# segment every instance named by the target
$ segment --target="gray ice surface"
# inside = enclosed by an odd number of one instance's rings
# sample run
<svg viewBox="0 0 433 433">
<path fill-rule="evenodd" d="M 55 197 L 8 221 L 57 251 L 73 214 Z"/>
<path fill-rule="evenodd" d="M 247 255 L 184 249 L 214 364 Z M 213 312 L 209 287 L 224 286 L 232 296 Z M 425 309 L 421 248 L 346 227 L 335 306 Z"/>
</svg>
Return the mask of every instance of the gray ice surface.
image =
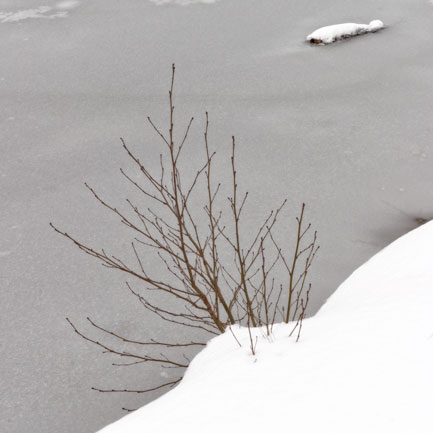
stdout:
<svg viewBox="0 0 433 433">
<path fill-rule="evenodd" d="M 251 224 L 284 197 L 290 198 L 286 218 L 294 218 L 302 201 L 307 202 L 307 215 L 319 232 L 321 251 L 313 270 L 315 290 L 310 310 L 312 314 L 357 266 L 390 242 L 417 225 L 416 218 L 433 218 L 432 134 L 433 130 L 433 6 L 426 0 L 221 0 L 213 4 L 158 5 L 146 0 L 85 0 L 70 9 L 54 9 L 47 14 L 66 11 L 65 18 L 30 18 L 21 21 L 0 23 L 0 288 L 1 356 L 0 431 L 7 433 L 91 433 L 122 416 L 121 406 L 137 407 L 160 395 L 97 394 L 90 387 L 139 387 L 159 384 L 161 369 L 111 367 L 112 359 L 76 336 L 65 321 L 67 315 L 82 329 L 91 332 L 84 319 L 88 315 L 105 325 L 136 338 L 158 337 L 189 338 L 145 315 L 125 289 L 123 276 L 106 270 L 50 230 L 49 221 L 93 245 L 110 247 L 119 253 L 128 249 L 128 238 L 116 219 L 99 207 L 82 185 L 85 180 L 114 202 L 128 196 L 129 187 L 120 178 L 118 167 L 132 168 L 117 139 L 121 136 L 151 162 L 157 156 L 159 143 L 144 119 L 150 113 L 159 124 L 167 124 L 167 95 L 171 62 L 177 65 L 176 107 L 183 124 L 191 114 L 197 117 L 193 138 L 201 135 L 205 109 L 211 114 L 211 142 L 223 156 L 229 150 L 231 134 L 236 134 L 243 187 L 251 192 L 250 210 Z M 375 18 L 385 21 L 386 30 L 323 47 L 306 44 L 303 38 L 317 27 L 344 22 L 368 22 Z M 0 13 L 55 5 L 55 1 L 0 0 Z M 194 142 L 188 150 L 192 162 L 198 158 Z"/>
</svg>

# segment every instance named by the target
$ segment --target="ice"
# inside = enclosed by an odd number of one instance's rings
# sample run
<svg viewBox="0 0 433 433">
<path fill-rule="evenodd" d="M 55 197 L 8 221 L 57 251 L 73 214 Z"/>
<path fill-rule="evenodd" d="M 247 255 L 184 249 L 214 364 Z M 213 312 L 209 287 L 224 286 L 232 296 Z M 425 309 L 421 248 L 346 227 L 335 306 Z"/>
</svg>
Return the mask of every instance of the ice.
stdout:
<svg viewBox="0 0 433 433">
<path fill-rule="evenodd" d="M 167 119 L 166 101 L 171 63 L 177 63 L 176 101 L 178 138 L 190 116 L 196 116 L 193 139 L 186 148 L 186 161 L 201 162 L 203 111 L 210 112 L 212 144 L 223 167 L 233 133 L 239 143 L 240 179 L 252 198 L 246 219 L 257 220 L 287 196 L 292 203 L 281 222 L 285 233 L 292 233 L 297 206 L 305 200 L 309 216 L 319 234 L 322 252 L 311 274 L 314 279 L 309 315 L 315 313 L 332 291 L 366 258 L 418 224 L 414 217 L 432 217 L 432 103 L 433 99 L 431 42 L 432 6 L 428 1 L 388 0 L 377 3 L 351 0 L 315 2 L 223 0 L 210 4 L 178 5 L 174 3 L 158 6 L 148 0 L 106 0 L 81 2 L 75 10 L 55 9 L 60 0 L 1 0 L 0 11 L 10 13 L 46 5 L 53 8 L 47 15 L 65 11 L 74 18 L 32 19 L 0 24 L 2 56 L 0 77 L 2 157 L 0 161 L 1 231 L 0 250 L 13 252 L 0 260 L 2 337 L 9 348 L 2 357 L 3 377 L 0 411 L 1 433 L 94 432 L 124 415 L 121 407 L 138 408 L 161 394 L 98 394 L 90 386 L 111 387 L 155 386 L 161 382 L 158 367 L 112 368 L 113 361 L 79 339 L 64 320 L 65 315 L 84 325 L 86 315 L 102 315 L 107 326 L 144 338 L 170 338 L 174 328 L 145 314 L 125 292 L 125 278 L 100 266 L 49 231 L 49 220 L 93 245 L 111 248 L 121 256 L 129 254 L 130 246 L 121 225 L 89 198 L 82 182 L 87 181 L 115 205 L 121 205 L 131 190 L 118 179 L 119 166 L 135 174 L 117 141 L 122 136 L 147 160 L 159 155 L 159 145 L 145 119 L 148 114 L 165 130 Z M 377 17 L 385 22 L 387 30 L 343 43 L 317 47 L 303 41 L 316 27 L 350 21 L 366 23 Z M 178 340 L 192 339 L 189 329 L 176 331 Z M 426 153 L 426 160 L 411 155 L 414 148 Z M 216 179 L 226 183 L 225 171 L 215 171 Z M 383 199 L 405 211 L 407 215 L 385 205 Z M 172 378 L 176 371 L 164 369 Z M 19 417 L 16 408 L 26 408 Z"/>
<path fill-rule="evenodd" d="M 156 4 L 158 5 L 173 4 L 185 6 L 193 4 L 201 4 L 199 3 L 206 4 L 210 4 L 214 3 L 219 0 L 150 0 L 151 2 Z"/>
</svg>

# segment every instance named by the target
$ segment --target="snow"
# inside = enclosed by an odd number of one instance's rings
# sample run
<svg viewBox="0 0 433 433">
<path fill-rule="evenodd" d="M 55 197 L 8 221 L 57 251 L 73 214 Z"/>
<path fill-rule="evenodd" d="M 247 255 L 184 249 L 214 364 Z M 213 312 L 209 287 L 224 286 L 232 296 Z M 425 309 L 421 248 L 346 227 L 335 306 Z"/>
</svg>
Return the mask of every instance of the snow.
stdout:
<svg viewBox="0 0 433 433">
<path fill-rule="evenodd" d="M 66 1 L 62 1 L 56 4 L 56 8 L 59 9 L 69 10 L 72 9 L 76 8 L 81 3 L 77 0 L 70 0 Z"/>
<path fill-rule="evenodd" d="M 379 20 L 374 20 L 367 24 L 346 23 L 328 26 L 320 28 L 307 36 L 306 40 L 311 42 L 328 44 L 337 40 L 366 33 L 375 32 L 383 28 L 384 26 L 383 22 Z"/>
<path fill-rule="evenodd" d="M 61 10 L 56 12 L 53 7 L 47 6 L 41 6 L 36 8 L 14 11 L 16 12 L 6 11 L 0 11 L 0 23 L 13 23 L 18 22 L 29 19 L 47 19 L 64 18 L 68 16 L 68 12 L 67 11 L 75 8 L 80 5 L 80 0 L 66 0 L 55 3 L 55 9 Z"/>
<path fill-rule="evenodd" d="M 288 431 L 299 433 L 408 433 L 431 433 L 433 429 L 433 313 L 433 221 L 399 239 L 376 255 L 351 275 L 328 300 L 315 317 L 305 320 L 300 342 L 288 336 L 293 325 L 280 324 L 275 326 L 271 338 L 266 337 L 262 329 L 252 329 L 258 340 L 256 357 L 250 353 L 248 331 L 237 327 L 232 329 L 242 346 L 238 345 L 230 332 L 214 338 L 192 362 L 179 386 L 162 397 L 103 429 L 99 433 L 190 433 Z"/>
<path fill-rule="evenodd" d="M 10 23 L 17 22 L 29 19 L 43 18 L 46 19 L 63 18 L 67 16 L 67 12 L 58 12 L 50 13 L 53 9 L 47 6 L 39 6 L 41 7 L 31 9 L 21 10 L 14 12 L 6 12 L 0 11 L 0 23 Z M 70 1 L 66 3 L 71 3 Z"/>
</svg>

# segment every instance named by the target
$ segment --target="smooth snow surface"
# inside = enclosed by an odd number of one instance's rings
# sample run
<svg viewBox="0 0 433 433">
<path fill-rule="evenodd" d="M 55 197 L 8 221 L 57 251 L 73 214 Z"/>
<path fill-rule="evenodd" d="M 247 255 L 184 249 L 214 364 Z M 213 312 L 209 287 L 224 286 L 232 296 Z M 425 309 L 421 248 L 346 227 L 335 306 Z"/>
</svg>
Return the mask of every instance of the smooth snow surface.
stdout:
<svg viewBox="0 0 433 433">
<path fill-rule="evenodd" d="M 254 330 L 259 339 L 256 356 L 250 355 L 247 329 L 232 329 L 241 343 L 241 349 L 229 332 L 210 341 L 207 346 L 192 362 L 181 384 L 175 389 L 159 399 L 103 429 L 100 433 L 185 433 L 291 431 L 298 433 L 432 433 L 433 423 L 433 226 L 431 222 L 397 240 L 371 259 L 348 278 L 315 316 L 305 321 L 300 343 L 288 336 L 292 325 L 276 325 L 272 338 L 266 338 L 260 328 Z"/>
<path fill-rule="evenodd" d="M 307 41 L 314 41 L 317 43 L 329 44 L 337 40 L 370 32 L 375 32 L 383 28 L 384 26 L 383 22 L 379 20 L 374 20 L 367 24 L 348 23 L 333 25 L 320 28 L 306 37 Z"/>
</svg>

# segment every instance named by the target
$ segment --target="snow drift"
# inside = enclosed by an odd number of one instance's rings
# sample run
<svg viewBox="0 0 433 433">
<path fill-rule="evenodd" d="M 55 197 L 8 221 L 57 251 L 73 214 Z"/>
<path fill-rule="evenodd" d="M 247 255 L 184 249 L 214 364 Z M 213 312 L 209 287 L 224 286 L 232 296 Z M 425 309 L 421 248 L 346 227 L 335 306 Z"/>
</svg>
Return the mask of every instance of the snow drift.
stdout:
<svg viewBox="0 0 433 433">
<path fill-rule="evenodd" d="M 251 355 L 246 329 L 232 328 L 242 347 L 237 344 L 230 332 L 213 339 L 193 361 L 179 386 L 157 400 L 103 429 L 100 433 L 193 433 L 287 431 L 299 433 L 432 433 L 433 426 L 433 221 L 394 242 L 353 273 L 330 298 L 315 317 L 305 320 L 301 340 L 297 343 L 288 336 L 293 325 L 282 324 L 274 327 L 272 338 L 266 338 L 262 329 L 253 329 L 258 338 L 256 357 Z"/>
<path fill-rule="evenodd" d="M 384 26 L 383 22 L 379 20 L 374 20 L 367 24 L 348 23 L 333 25 L 320 28 L 307 36 L 306 40 L 312 43 L 321 44 L 328 44 L 336 41 L 337 40 L 359 35 L 366 33 L 375 32 L 383 28 Z"/>
</svg>

